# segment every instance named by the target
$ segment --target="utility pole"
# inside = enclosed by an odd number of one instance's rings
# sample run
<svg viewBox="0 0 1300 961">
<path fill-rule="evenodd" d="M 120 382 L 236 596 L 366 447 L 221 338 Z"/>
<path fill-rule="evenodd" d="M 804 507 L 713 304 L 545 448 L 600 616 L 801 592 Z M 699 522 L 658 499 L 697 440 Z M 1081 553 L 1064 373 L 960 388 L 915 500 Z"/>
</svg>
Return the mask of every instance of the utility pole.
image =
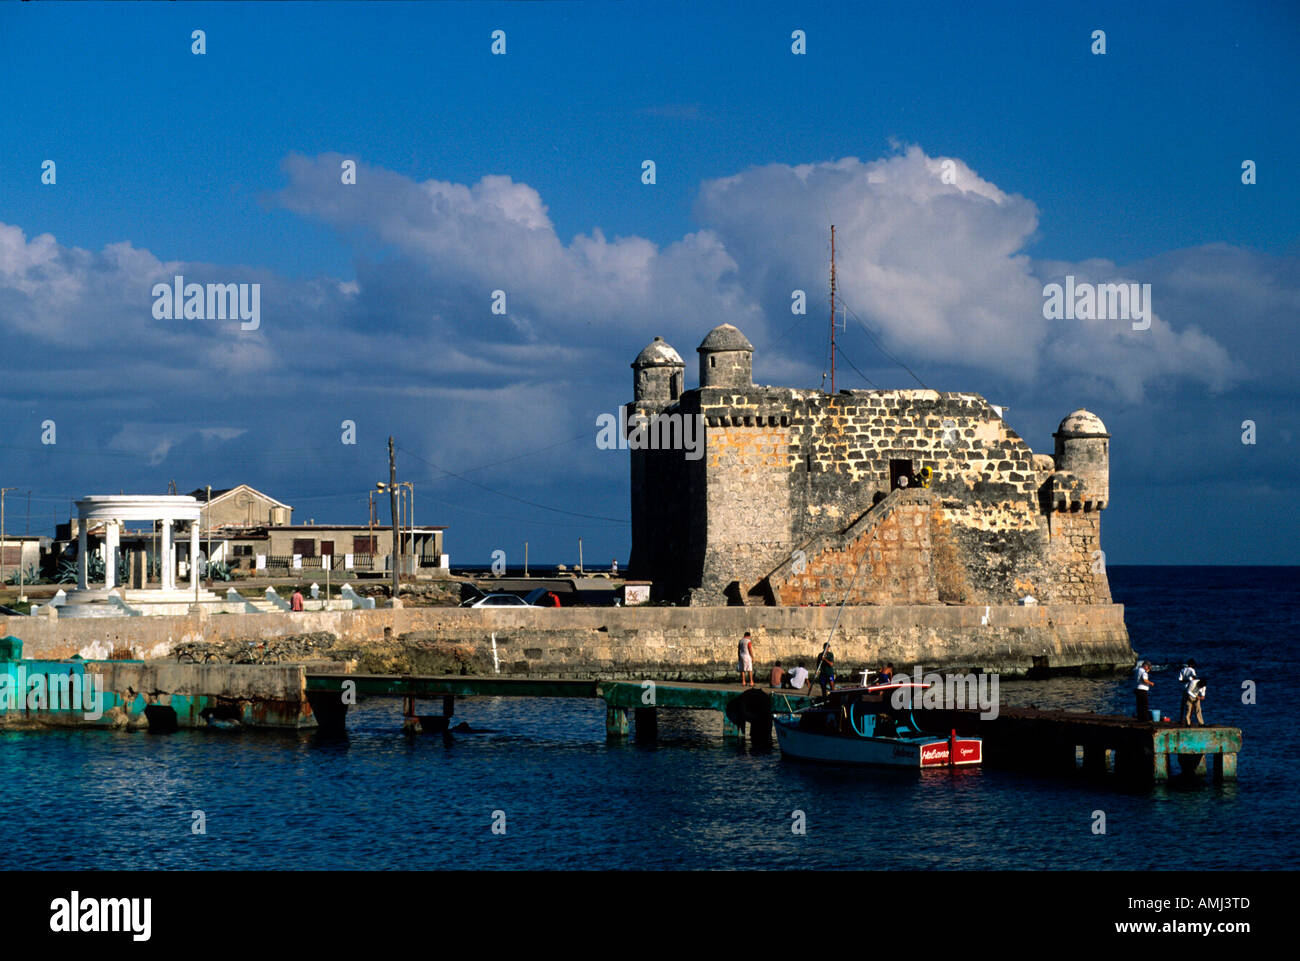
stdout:
<svg viewBox="0 0 1300 961">
<path fill-rule="evenodd" d="M 389 485 L 390 505 L 393 533 L 393 548 L 392 597 L 395 606 L 398 599 L 400 588 L 400 580 L 398 567 L 400 543 L 399 519 L 397 503 L 398 492 L 396 483 L 395 452 L 393 436 L 389 436 L 388 443 L 390 478 Z"/>
<path fill-rule="evenodd" d="M 5 543 L 4 506 L 4 497 L 7 492 L 16 489 L 15 487 L 4 487 L 0 489 L 0 586 L 5 582 L 4 570 L 5 568 L 5 554 L 6 550 Z M 21 568 L 21 547 L 20 549 L 19 565 Z"/>
<path fill-rule="evenodd" d="M 831 258 L 830 281 L 830 339 L 831 347 L 830 370 L 830 392 L 833 397 L 835 393 L 835 337 L 836 329 L 835 306 L 836 282 L 835 249 L 835 226 L 831 224 Z"/>
</svg>

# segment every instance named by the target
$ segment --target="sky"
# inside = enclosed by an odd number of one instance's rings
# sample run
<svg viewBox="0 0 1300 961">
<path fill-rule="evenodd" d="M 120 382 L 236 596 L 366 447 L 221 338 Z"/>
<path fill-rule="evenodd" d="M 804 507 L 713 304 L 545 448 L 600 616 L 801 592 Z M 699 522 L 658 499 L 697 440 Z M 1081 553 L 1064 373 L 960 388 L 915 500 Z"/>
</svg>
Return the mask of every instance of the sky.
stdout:
<svg viewBox="0 0 1300 961">
<path fill-rule="evenodd" d="M 365 523 L 367 492 L 387 476 L 387 437 L 396 438 L 399 479 L 414 483 L 416 524 L 445 524 L 453 566 L 487 566 L 493 555 L 563 563 L 626 563 L 630 542 L 627 452 L 597 449 L 597 418 L 632 399 L 631 359 L 657 335 L 687 359 L 687 388 L 696 386 L 696 347 L 713 325 L 733 322 L 753 341 L 755 382 L 817 389 L 827 365 L 829 225 L 836 224 L 839 302 L 847 305 L 836 386 L 979 391 L 1036 451 L 1050 453 L 1057 423 L 1079 406 L 1097 413 L 1111 432 L 1111 504 L 1102 517 L 1102 544 L 1110 564 L 1300 564 L 1295 458 L 1300 410 L 1296 365 L 1300 334 L 1300 9 L 1294 3 L 1040 4 L 305 3 L 0 4 L 0 400 L 0 486 L 9 487 L 6 530 L 49 534 L 81 495 L 251 485 L 295 507 L 294 522 Z M 1045 318 L 1044 287 L 1075 282 L 1150 284 L 1152 321 Z M 260 284 L 258 327 L 233 319 L 157 317 L 155 283 Z M 792 290 L 807 292 L 807 315 L 791 314 Z"/>
</svg>

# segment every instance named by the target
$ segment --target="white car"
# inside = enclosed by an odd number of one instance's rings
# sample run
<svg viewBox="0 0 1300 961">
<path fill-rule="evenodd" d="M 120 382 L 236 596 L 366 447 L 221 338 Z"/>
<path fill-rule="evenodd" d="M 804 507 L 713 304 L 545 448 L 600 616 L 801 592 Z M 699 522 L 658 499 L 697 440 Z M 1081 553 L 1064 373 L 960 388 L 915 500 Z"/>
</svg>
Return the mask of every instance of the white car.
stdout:
<svg viewBox="0 0 1300 961">
<path fill-rule="evenodd" d="M 488 607 L 529 607 L 533 606 L 517 595 L 505 593 L 497 593 L 487 595 L 463 606 L 475 608 Z"/>
</svg>

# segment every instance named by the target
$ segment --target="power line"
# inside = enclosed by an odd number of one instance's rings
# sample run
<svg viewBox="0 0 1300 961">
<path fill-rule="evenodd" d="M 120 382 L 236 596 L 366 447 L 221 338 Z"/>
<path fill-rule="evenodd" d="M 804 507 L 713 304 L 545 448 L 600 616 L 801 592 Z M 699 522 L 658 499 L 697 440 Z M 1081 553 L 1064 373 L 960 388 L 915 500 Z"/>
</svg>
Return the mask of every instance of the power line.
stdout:
<svg viewBox="0 0 1300 961">
<path fill-rule="evenodd" d="M 841 292 L 840 299 L 848 313 L 852 314 L 881 353 L 906 372 L 924 389 L 929 389 L 927 385 L 905 364 L 886 349 L 863 319 L 848 305 L 846 300 Z M 840 246 L 844 246 L 841 239 Z M 846 256 L 850 256 L 845 250 Z"/>
<path fill-rule="evenodd" d="M 883 389 L 874 383 L 854 364 L 841 347 L 837 345 L 837 349 L 840 355 L 843 359 L 854 371 L 858 373 L 867 384 L 874 389 L 879 390 Z"/>
<path fill-rule="evenodd" d="M 906 372 L 924 389 L 929 389 L 927 385 L 905 364 L 886 349 L 867 324 L 846 302 L 844 307 L 858 322 L 881 353 Z"/>
</svg>

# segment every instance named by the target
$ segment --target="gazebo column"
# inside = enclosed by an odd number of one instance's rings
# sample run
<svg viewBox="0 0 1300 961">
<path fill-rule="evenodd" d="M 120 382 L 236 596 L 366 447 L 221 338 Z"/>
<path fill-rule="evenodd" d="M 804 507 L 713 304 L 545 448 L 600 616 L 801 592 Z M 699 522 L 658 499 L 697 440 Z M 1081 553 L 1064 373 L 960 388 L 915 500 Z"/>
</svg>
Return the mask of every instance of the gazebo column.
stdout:
<svg viewBox="0 0 1300 961">
<path fill-rule="evenodd" d="M 172 519 L 162 519 L 161 524 L 161 545 L 160 570 L 161 589 L 167 591 L 175 589 L 175 558 L 173 552 Z"/>
<path fill-rule="evenodd" d="M 199 523 L 196 521 L 191 523 L 190 534 L 190 552 L 189 556 L 190 572 L 190 588 L 197 591 L 198 583 L 199 527 Z"/>
<path fill-rule="evenodd" d="M 120 522 L 111 519 L 105 526 L 105 578 L 104 585 L 106 590 L 110 590 L 116 587 L 116 579 L 118 559 L 120 547 Z"/>
<path fill-rule="evenodd" d="M 79 520 L 78 539 L 77 580 L 79 590 L 88 590 L 87 522 L 83 517 Z"/>
</svg>

